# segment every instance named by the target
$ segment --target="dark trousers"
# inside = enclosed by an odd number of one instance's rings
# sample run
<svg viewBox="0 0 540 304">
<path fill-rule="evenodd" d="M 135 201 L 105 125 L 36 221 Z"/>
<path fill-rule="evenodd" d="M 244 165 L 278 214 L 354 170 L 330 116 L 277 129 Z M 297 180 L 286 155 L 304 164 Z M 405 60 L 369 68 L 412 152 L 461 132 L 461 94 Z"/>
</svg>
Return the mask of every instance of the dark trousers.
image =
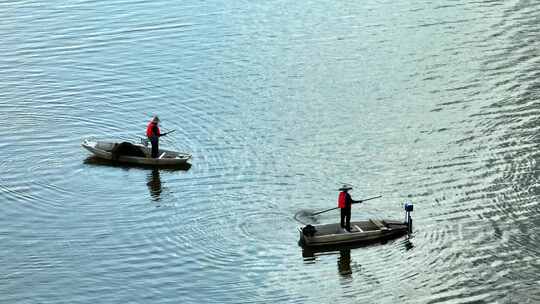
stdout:
<svg viewBox="0 0 540 304">
<path fill-rule="evenodd" d="M 159 153 L 159 142 L 158 137 L 152 137 L 150 138 L 151 146 L 151 157 L 153 158 L 157 158 Z"/>
<path fill-rule="evenodd" d="M 341 227 L 347 229 L 345 230 L 350 230 L 351 209 L 350 207 L 349 207 L 345 207 L 347 208 L 341 208 Z"/>
</svg>

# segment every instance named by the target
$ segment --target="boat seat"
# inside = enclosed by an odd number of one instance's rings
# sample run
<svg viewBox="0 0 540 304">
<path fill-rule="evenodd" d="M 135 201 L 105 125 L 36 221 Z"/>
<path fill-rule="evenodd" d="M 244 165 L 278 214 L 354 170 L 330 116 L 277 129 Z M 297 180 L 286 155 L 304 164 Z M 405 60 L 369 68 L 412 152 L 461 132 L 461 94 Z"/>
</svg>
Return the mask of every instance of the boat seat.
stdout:
<svg viewBox="0 0 540 304">
<path fill-rule="evenodd" d="M 376 219 L 370 219 L 371 222 L 379 228 L 379 229 L 384 230 L 388 229 L 382 222 Z"/>
</svg>

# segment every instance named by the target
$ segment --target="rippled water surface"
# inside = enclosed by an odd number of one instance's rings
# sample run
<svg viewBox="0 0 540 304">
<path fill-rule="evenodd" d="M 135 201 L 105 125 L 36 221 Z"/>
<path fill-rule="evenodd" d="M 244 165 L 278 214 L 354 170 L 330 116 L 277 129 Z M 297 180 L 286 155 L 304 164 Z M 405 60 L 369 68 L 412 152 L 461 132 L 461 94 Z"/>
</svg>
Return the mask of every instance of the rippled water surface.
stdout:
<svg viewBox="0 0 540 304">
<path fill-rule="evenodd" d="M 540 1 L 471 1 L 209 1 L 74 1 L 4 1 L 0 3 L 0 152 L 0 240 L 2 247 L 0 269 L 0 303 L 325 303 L 351 301 L 355 303 L 540 303 L 540 208 L 539 204 L 540 114 Z M 414 202 L 414 235 L 377 245 L 321 252 L 307 252 L 297 245 L 299 220 L 326 223 L 338 221 L 338 212 L 328 212 L 314 218 L 306 215 L 335 205 L 340 182 L 354 183 L 353 198 L 384 196 L 353 208 L 353 219 L 378 218 L 402 218 L 402 203 Z M 160 114 L 164 129 L 177 129 L 161 145 L 193 154 L 192 167 L 184 170 L 159 170 L 108 165 L 90 160 L 80 144 L 84 138 L 135 140 L 142 135 L 152 114 Z"/>
</svg>

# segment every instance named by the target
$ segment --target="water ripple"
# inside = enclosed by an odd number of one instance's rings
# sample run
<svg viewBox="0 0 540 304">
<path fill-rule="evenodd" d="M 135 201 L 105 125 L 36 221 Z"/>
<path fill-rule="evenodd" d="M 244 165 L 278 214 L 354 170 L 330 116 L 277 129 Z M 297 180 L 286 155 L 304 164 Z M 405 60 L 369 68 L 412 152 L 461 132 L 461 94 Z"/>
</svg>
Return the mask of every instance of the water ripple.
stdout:
<svg viewBox="0 0 540 304">
<path fill-rule="evenodd" d="M 537 300 L 538 240 L 538 91 L 537 27 L 540 7 L 531 1 L 421 2 L 368 1 L 359 5 L 348 3 L 251 3 L 232 1 L 218 5 L 209 3 L 117 0 L 99 3 L 83 0 L 66 2 L 20 1 L 1 4 L 0 25 L 3 35 L 0 63 L 1 150 L 6 157 L 0 162 L 0 197 L 4 200 L 0 238 L 5 246 L 2 301 L 56 303 L 68 298 L 73 302 L 172 302 L 238 303 L 358 301 L 447 303 Z M 384 199 L 354 208 L 353 218 L 386 217 L 401 219 L 404 200 L 414 201 L 414 236 L 372 246 L 307 254 L 298 245 L 297 218 L 311 222 L 332 222 L 338 219 L 336 212 L 305 219 L 301 212 L 333 207 L 340 182 L 353 182 L 355 199 L 370 193 L 382 193 Z M 192 168 L 174 171 L 101 165 L 89 161 L 79 143 L 85 138 L 138 141 L 152 115 L 160 114 L 163 129 L 178 131 L 163 140 L 161 145 L 194 154 Z"/>
</svg>

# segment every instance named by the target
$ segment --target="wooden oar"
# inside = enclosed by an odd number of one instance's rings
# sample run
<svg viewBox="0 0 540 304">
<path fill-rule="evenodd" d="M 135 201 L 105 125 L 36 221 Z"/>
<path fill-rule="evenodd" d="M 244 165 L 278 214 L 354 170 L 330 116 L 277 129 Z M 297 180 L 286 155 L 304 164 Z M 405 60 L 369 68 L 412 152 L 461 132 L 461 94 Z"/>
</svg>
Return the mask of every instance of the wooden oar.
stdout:
<svg viewBox="0 0 540 304">
<path fill-rule="evenodd" d="M 332 208 L 318 212 L 312 214 L 312 216 L 327 212 L 333 210 L 337 209 L 340 207 L 335 207 L 333 208 Z M 378 196 L 369 198 L 361 200 L 360 200 L 354 203 L 361 203 L 370 200 L 382 197 L 382 195 L 380 195 Z"/>
</svg>

